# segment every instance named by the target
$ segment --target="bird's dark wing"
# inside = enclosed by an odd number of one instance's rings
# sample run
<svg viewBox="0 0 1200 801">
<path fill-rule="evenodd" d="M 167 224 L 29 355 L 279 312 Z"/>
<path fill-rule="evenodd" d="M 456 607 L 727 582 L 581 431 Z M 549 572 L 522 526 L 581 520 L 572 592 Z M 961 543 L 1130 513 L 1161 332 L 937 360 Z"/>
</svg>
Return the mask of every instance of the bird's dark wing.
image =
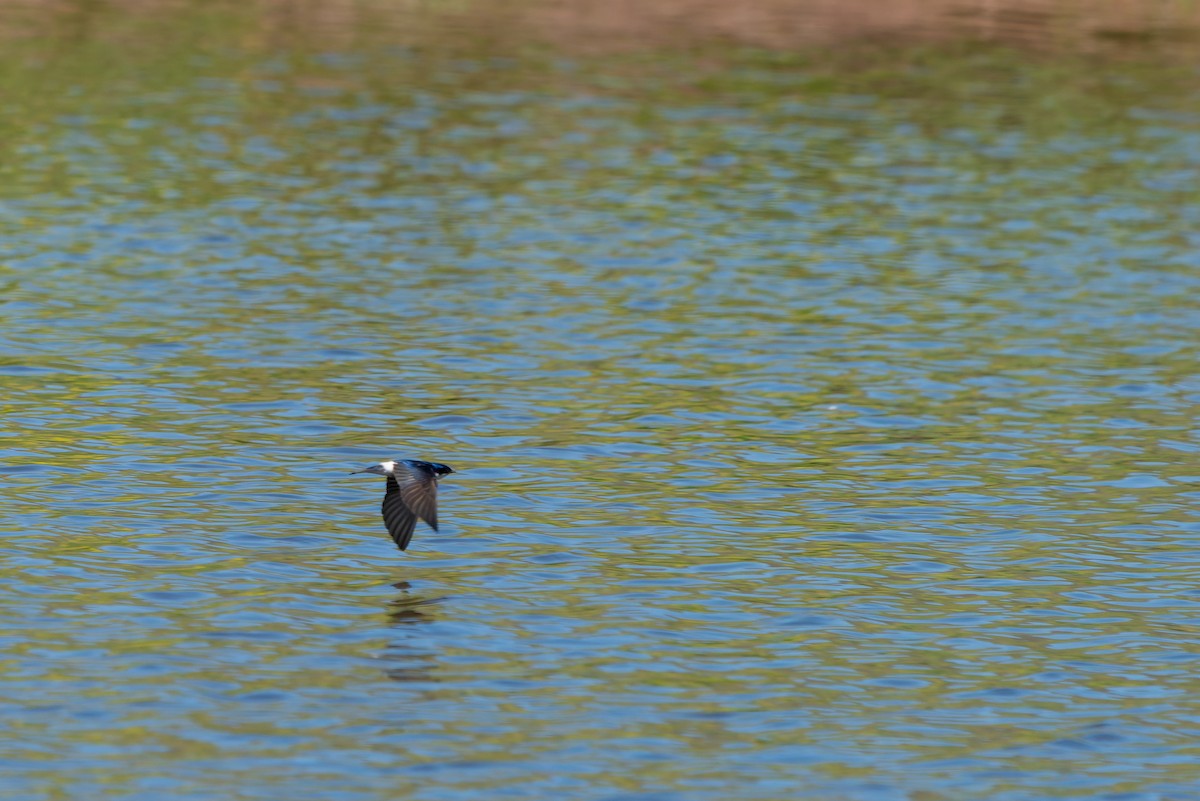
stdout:
<svg viewBox="0 0 1200 801">
<path fill-rule="evenodd" d="M 388 475 L 386 492 L 382 505 L 382 515 L 390 535 L 400 550 L 405 551 L 413 535 L 417 517 L 410 509 L 405 502 L 402 489 L 393 476 Z"/>
<path fill-rule="evenodd" d="M 434 474 L 429 471 L 400 462 L 397 466 L 397 475 L 400 497 L 410 512 L 426 522 L 435 532 L 438 528 L 437 515 L 437 483 Z M 399 470 L 401 466 L 405 467 L 403 471 Z"/>
</svg>

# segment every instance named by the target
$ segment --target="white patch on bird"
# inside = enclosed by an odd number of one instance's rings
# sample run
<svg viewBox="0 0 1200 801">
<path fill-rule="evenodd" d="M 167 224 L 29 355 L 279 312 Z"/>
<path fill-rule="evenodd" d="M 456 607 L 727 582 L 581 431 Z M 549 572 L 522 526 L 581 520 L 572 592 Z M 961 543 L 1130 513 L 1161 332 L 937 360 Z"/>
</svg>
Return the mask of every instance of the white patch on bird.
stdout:
<svg viewBox="0 0 1200 801">
<path fill-rule="evenodd" d="M 396 462 L 391 460 L 380 462 L 380 466 L 384 468 L 387 472 L 394 472 L 396 466 Z"/>
</svg>

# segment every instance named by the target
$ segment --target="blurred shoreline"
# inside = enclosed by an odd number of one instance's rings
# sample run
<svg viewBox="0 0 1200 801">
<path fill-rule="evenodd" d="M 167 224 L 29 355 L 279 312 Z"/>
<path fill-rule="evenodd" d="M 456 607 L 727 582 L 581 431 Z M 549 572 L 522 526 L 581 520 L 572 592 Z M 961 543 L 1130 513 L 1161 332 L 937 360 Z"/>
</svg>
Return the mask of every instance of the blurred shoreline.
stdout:
<svg viewBox="0 0 1200 801">
<path fill-rule="evenodd" d="M 719 44 L 785 51 L 807 48 L 970 42 L 988 42 L 1046 52 L 1194 56 L 1200 51 L 1200 0 L 1114 0 L 1086 2 L 1082 0 L 741 0 L 661 0 L 651 3 L 617 0 L 328 0 L 258 0 L 247 3 L 195 0 L 0 0 L 0 38 L 48 38 L 78 42 L 141 39 L 186 20 L 209 20 L 202 34 L 238 47 L 266 47 L 298 39 L 335 48 L 368 41 L 435 49 L 488 45 L 494 47 L 548 46 L 570 52 L 689 47 Z"/>
</svg>

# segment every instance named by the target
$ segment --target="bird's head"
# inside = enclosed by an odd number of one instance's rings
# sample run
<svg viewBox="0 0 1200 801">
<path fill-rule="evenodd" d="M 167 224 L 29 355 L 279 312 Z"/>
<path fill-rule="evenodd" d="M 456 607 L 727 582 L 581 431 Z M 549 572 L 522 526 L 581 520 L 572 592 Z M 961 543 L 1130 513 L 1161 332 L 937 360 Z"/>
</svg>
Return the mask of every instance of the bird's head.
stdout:
<svg viewBox="0 0 1200 801">
<path fill-rule="evenodd" d="M 436 463 L 430 463 L 435 475 L 439 478 L 455 472 L 452 468 L 444 464 Z"/>
</svg>

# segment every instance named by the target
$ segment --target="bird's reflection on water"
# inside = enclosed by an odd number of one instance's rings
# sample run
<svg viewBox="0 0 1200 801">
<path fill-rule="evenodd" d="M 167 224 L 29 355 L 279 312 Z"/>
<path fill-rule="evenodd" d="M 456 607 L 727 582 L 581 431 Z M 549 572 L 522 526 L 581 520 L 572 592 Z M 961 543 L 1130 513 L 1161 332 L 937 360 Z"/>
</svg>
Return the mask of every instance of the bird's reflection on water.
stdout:
<svg viewBox="0 0 1200 801">
<path fill-rule="evenodd" d="M 384 650 L 381 657 L 387 664 L 383 672 L 389 679 L 399 682 L 431 682 L 437 680 L 434 675 L 436 664 L 434 653 L 414 646 L 405 641 L 407 635 L 391 642 Z M 408 582 L 402 581 L 391 585 L 402 592 L 388 603 L 386 612 L 394 628 L 411 633 L 410 627 L 424 625 L 435 621 L 436 617 L 432 613 L 432 607 L 447 600 L 447 596 L 427 598 L 409 593 L 411 586 Z"/>
</svg>

